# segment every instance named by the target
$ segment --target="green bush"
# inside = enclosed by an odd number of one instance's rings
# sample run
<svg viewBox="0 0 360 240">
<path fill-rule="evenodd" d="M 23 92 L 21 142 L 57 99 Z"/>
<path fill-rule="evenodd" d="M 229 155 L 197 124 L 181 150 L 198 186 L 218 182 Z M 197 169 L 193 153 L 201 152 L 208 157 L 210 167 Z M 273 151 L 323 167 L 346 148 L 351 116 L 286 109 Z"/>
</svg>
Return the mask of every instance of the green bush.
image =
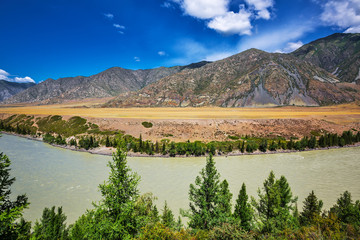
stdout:
<svg viewBox="0 0 360 240">
<path fill-rule="evenodd" d="M 154 125 L 150 122 L 148 122 L 144 121 L 143 123 L 142 121 L 142 125 L 146 128 L 150 128 Z"/>
</svg>

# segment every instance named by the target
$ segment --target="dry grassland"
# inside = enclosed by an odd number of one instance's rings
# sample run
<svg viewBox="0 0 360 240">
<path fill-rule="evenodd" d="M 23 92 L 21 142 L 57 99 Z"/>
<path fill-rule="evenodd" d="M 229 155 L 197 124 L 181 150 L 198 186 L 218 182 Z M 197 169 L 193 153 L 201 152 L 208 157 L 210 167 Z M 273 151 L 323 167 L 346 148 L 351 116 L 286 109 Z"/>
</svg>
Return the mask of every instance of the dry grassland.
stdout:
<svg viewBox="0 0 360 240">
<path fill-rule="evenodd" d="M 360 121 L 360 107 L 356 104 L 348 104 L 326 107 L 289 107 L 267 108 L 222 108 L 214 107 L 210 108 L 206 107 L 202 108 L 80 108 L 73 104 L 64 104 L 62 105 L 54 105 L 7 107 L 0 108 L 0 113 L 13 114 L 48 115 L 77 116 L 97 118 L 122 118 L 145 119 L 278 119 L 309 118 L 333 120 L 338 123 Z"/>
</svg>

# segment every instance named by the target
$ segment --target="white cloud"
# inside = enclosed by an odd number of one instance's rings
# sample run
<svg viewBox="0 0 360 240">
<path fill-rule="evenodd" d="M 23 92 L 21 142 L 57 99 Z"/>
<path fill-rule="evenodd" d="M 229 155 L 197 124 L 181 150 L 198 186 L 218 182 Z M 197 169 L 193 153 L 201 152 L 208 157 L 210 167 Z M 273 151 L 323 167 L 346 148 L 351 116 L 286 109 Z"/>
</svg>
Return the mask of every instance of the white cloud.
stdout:
<svg viewBox="0 0 360 240">
<path fill-rule="evenodd" d="M 269 8 L 272 8 L 274 4 L 274 0 L 244 0 L 247 4 L 247 9 L 243 4 L 239 6 L 239 12 L 237 13 L 229 10 L 229 5 L 231 0 L 171 0 L 180 5 L 186 15 L 205 20 L 208 28 L 212 29 L 218 32 L 228 34 L 251 35 L 252 24 L 251 21 L 258 19 L 264 19 L 268 20 L 271 18 Z"/>
<path fill-rule="evenodd" d="M 322 3 L 323 11 L 320 17 L 323 22 L 328 25 L 333 26 L 337 26 L 344 29 L 348 29 L 344 32 L 352 32 L 355 30 L 360 28 L 360 0 L 330 0 L 323 4 Z"/>
<path fill-rule="evenodd" d="M 159 51 L 158 54 L 160 56 L 165 56 L 166 54 L 166 52 L 164 51 Z"/>
<path fill-rule="evenodd" d="M 360 33 L 360 25 L 356 27 L 352 27 L 348 28 L 345 32 L 344 30 L 344 33 Z"/>
<path fill-rule="evenodd" d="M 35 83 L 35 81 L 31 78 L 27 76 L 23 78 L 19 77 L 15 77 L 14 79 L 14 82 L 23 83 L 30 82 Z"/>
<path fill-rule="evenodd" d="M 307 33 L 312 31 L 315 26 L 311 23 L 306 23 L 300 22 L 302 23 L 289 23 L 284 27 L 280 26 L 275 30 L 270 31 L 249 37 L 245 37 L 241 39 L 238 45 L 238 50 L 243 51 L 251 48 L 255 48 L 266 51 L 270 52 L 279 51 L 285 51 L 283 50 L 289 46 L 286 45 L 290 42 L 295 42 Z M 291 45 L 294 46 L 294 44 Z"/>
<path fill-rule="evenodd" d="M 0 69 L 0 80 L 6 80 L 10 79 L 8 77 L 11 75 L 9 73 L 4 70 Z"/>
<path fill-rule="evenodd" d="M 161 6 L 161 7 L 168 8 L 173 8 L 173 5 L 169 2 L 165 1 Z"/>
<path fill-rule="evenodd" d="M 169 60 L 168 63 L 170 65 L 184 65 L 197 62 L 206 60 L 207 61 L 214 61 L 222 59 L 232 55 L 236 53 L 236 49 L 231 48 L 226 46 L 208 47 L 204 46 L 203 44 L 198 42 L 191 39 L 183 39 L 178 41 L 175 47 L 174 51 L 180 53 L 181 57 Z"/>
<path fill-rule="evenodd" d="M 0 80 L 6 80 L 6 81 L 22 83 L 31 82 L 35 83 L 35 81 L 31 78 L 27 76 L 23 78 L 19 77 L 11 77 L 11 75 L 7 72 L 4 70 L 0 69 Z"/>
<path fill-rule="evenodd" d="M 217 16 L 222 15 L 224 15 L 228 10 L 228 8 L 229 0 L 180 0 L 182 1 L 177 1 L 175 2 L 179 2 L 185 13 L 191 16 L 202 19 L 210 19 Z"/>
<path fill-rule="evenodd" d="M 244 8 L 240 8 L 239 13 L 235 13 L 231 11 L 221 16 L 216 17 L 213 19 L 208 23 L 208 27 L 222 33 L 229 34 L 250 35 L 251 35 L 251 29 L 252 27 L 250 21 L 251 13 L 246 11 Z"/>
<path fill-rule="evenodd" d="M 114 15 L 110 13 L 104 13 L 104 16 L 109 19 L 113 19 L 114 17 Z"/>
<path fill-rule="evenodd" d="M 302 46 L 304 45 L 302 41 L 298 41 L 296 42 L 288 42 L 284 48 L 282 49 L 275 50 L 275 52 L 280 53 L 288 53 L 292 52 L 296 50 Z"/>
<path fill-rule="evenodd" d="M 125 26 L 118 24 L 113 24 L 114 27 L 120 29 L 125 29 Z"/>
<path fill-rule="evenodd" d="M 140 62 L 141 61 L 140 58 L 135 56 L 134 59 L 136 62 Z"/>
<path fill-rule="evenodd" d="M 270 13 L 268 9 L 269 8 L 273 7 L 274 3 L 274 1 L 272 0 L 245 0 L 247 4 L 254 8 L 257 13 L 256 18 L 258 19 L 260 18 L 268 20 L 270 19 Z"/>
</svg>

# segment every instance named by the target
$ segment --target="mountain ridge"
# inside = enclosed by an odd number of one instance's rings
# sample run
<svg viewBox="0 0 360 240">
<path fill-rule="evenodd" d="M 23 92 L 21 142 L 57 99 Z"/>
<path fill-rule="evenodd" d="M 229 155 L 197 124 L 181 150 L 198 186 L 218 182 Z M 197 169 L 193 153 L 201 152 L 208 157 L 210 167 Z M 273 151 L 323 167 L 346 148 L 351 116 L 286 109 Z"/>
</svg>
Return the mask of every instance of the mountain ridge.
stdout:
<svg viewBox="0 0 360 240">
<path fill-rule="evenodd" d="M 0 102 L 9 98 L 18 93 L 23 91 L 28 88 L 37 85 L 34 83 L 30 82 L 22 83 L 12 82 L 4 80 L 0 80 Z"/>
</svg>

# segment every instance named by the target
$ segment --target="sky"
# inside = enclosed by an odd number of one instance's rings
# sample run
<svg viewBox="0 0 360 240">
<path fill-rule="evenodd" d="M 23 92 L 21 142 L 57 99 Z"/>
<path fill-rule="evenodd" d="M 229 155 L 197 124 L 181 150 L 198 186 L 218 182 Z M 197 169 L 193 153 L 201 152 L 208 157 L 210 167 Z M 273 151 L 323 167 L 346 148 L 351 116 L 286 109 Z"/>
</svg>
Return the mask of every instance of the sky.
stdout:
<svg viewBox="0 0 360 240">
<path fill-rule="evenodd" d="M 360 32 L 360 0 L 30 0 L 0 0 L 0 79 L 18 82 L 40 82 L 50 78 L 56 79 L 64 77 L 89 76 L 115 66 L 130 69 L 145 69 L 163 66 L 168 67 L 188 64 L 205 60 L 212 61 L 221 59 L 251 48 L 256 48 L 270 52 L 290 52 L 307 43 L 337 32 L 354 33 Z"/>
</svg>

